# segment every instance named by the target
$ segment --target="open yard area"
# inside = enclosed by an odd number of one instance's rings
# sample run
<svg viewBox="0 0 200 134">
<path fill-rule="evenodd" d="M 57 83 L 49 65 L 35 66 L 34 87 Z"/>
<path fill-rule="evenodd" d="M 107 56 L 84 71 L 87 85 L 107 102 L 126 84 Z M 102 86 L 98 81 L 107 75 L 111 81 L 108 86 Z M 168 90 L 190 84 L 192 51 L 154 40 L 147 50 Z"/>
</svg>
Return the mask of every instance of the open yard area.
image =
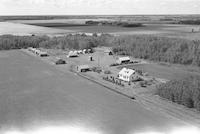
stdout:
<svg viewBox="0 0 200 134">
<path fill-rule="evenodd" d="M 90 130 L 103 134 L 115 134 L 144 132 L 145 131 L 167 132 L 177 128 L 185 126 L 185 124 L 175 119 L 156 111 L 150 111 L 131 100 L 125 97 L 110 91 L 105 88 L 98 85 L 73 74 L 65 70 L 60 70 L 54 65 L 49 64 L 38 59 L 40 57 L 35 57 L 19 50 L 15 50 L 11 51 L 1 51 L 0 54 L 0 98 L 0 122 L 2 134 L 5 128 L 15 130 L 26 131 L 41 128 L 44 126 L 59 124 L 66 126 L 72 126 L 79 127 L 80 125 Z"/>
</svg>

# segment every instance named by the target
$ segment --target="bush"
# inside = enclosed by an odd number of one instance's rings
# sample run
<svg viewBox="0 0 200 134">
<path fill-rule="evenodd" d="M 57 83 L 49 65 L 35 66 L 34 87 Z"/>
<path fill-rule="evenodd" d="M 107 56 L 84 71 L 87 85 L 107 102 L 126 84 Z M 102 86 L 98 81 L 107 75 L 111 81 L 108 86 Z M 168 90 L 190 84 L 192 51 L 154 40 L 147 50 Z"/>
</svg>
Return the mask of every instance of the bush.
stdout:
<svg viewBox="0 0 200 134">
<path fill-rule="evenodd" d="M 106 70 L 105 69 L 104 74 L 111 74 L 111 71 L 110 70 Z"/>
<path fill-rule="evenodd" d="M 110 65 L 110 67 L 115 66 L 121 65 L 117 63 L 114 63 Z"/>
<path fill-rule="evenodd" d="M 170 81 L 165 84 L 161 84 L 161 85 L 157 87 L 158 91 L 158 95 L 164 98 L 171 100 L 171 101 L 176 103 L 181 104 L 189 108 L 195 108 L 198 110 L 200 110 L 200 77 L 198 76 L 189 76 L 191 77 L 180 79 L 182 80 L 174 80 Z"/>
<path fill-rule="evenodd" d="M 91 70 L 94 72 L 101 73 L 102 71 L 103 70 L 99 67 L 93 67 Z"/>
</svg>

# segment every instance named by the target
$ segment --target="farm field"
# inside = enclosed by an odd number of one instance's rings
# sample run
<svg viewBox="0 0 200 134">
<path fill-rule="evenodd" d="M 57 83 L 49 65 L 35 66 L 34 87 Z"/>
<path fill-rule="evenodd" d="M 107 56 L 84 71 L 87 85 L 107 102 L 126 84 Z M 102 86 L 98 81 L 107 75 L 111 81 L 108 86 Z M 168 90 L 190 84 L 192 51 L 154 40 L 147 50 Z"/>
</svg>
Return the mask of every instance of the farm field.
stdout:
<svg viewBox="0 0 200 134">
<path fill-rule="evenodd" d="M 1 87 L 0 92 L 0 123 L 1 127 L 0 132 L 4 134 L 4 129 L 8 130 L 10 129 L 25 132 L 29 130 L 33 131 L 36 129 L 44 127 L 49 125 L 52 126 L 56 124 L 67 127 L 83 127 L 91 131 L 102 134 L 120 134 L 146 132 L 144 131 L 161 132 L 167 132 L 180 127 L 186 127 L 187 125 L 173 118 L 156 111 L 150 111 L 140 105 L 136 102 L 125 97 L 110 91 L 103 87 L 77 76 L 72 73 L 65 71 L 64 72 L 58 69 L 54 66 L 46 63 L 39 59 L 19 50 L 13 50 L 9 51 L 0 51 L 0 83 Z"/>
<path fill-rule="evenodd" d="M 0 22 L 0 35 L 8 34 L 17 35 L 30 35 L 34 34 L 41 35 L 53 35 L 64 34 L 71 33 L 74 31 L 66 30 L 56 29 L 45 27 L 36 26 L 23 24 L 18 23 L 4 22 Z"/>
<path fill-rule="evenodd" d="M 145 34 L 161 36 L 174 37 L 192 39 L 198 39 L 200 35 L 200 27 L 197 25 L 191 25 L 169 24 L 162 24 L 156 23 L 154 24 L 147 21 L 143 23 L 144 27 L 135 27 L 129 28 L 113 26 L 89 26 L 85 25 L 85 21 L 92 20 L 112 20 L 114 19 L 104 18 L 100 18 L 98 19 L 61 19 L 39 20 L 12 20 L 5 22 L 1 22 L 0 25 L 0 34 L 21 34 L 25 33 L 32 34 L 47 34 L 60 35 L 64 34 L 81 32 L 92 33 L 108 33 L 116 35 L 140 35 Z M 193 28 L 194 32 L 191 32 Z"/>
</svg>

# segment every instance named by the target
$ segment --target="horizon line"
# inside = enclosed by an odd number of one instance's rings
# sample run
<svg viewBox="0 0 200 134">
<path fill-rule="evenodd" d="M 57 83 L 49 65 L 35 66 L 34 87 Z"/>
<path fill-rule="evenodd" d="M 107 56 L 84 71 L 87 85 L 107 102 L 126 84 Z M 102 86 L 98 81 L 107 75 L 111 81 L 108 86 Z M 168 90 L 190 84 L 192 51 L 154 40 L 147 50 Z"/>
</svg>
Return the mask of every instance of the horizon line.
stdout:
<svg viewBox="0 0 200 134">
<path fill-rule="evenodd" d="M 32 14 L 28 15 L 29 14 L 21 14 L 13 15 L 15 14 L 11 15 L 12 14 L 6 15 L 1 15 L 0 13 L 1 18 L 3 16 L 160 16 L 164 15 L 162 16 L 170 15 L 168 16 L 179 15 L 200 15 L 200 13 L 198 14 L 187 13 L 183 14 L 54 14 L 56 15 L 52 14 L 39 14 L 41 15 L 37 14 L 39 15 L 35 14 L 36 15 Z"/>
</svg>

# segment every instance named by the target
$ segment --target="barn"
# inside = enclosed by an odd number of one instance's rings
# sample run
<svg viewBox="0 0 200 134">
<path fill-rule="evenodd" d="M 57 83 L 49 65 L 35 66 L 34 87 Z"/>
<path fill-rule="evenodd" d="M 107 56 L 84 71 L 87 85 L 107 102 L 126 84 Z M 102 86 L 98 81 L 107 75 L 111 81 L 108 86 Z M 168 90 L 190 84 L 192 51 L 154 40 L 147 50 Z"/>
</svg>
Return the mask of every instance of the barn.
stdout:
<svg viewBox="0 0 200 134">
<path fill-rule="evenodd" d="M 81 65 L 77 66 L 77 71 L 80 72 L 85 72 L 90 71 L 90 67 L 87 65 Z"/>
<path fill-rule="evenodd" d="M 130 61 L 130 57 L 119 57 L 117 61 L 118 64 L 129 63 Z"/>
<path fill-rule="evenodd" d="M 41 57 L 47 57 L 48 56 L 47 52 L 41 51 L 40 51 L 38 55 Z"/>
</svg>

